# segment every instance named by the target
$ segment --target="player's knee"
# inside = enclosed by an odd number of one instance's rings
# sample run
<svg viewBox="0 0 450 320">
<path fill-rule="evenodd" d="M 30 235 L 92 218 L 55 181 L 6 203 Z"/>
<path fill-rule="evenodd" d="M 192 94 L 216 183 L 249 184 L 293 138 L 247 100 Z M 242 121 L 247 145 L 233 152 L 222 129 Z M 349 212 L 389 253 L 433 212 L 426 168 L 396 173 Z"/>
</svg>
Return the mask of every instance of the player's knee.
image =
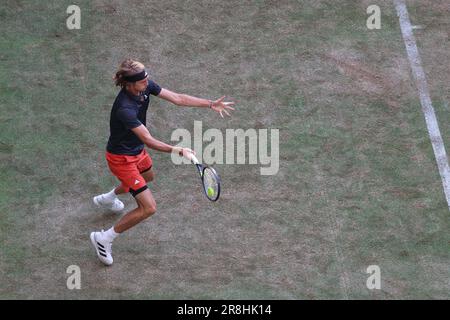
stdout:
<svg viewBox="0 0 450 320">
<path fill-rule="evenodd" d="M 154 180 L 154 175 L 153 173 L 148 175 L 147 175 L 145 179 L 147 181 L 145 182 L 150 182 Z"/>
<path fill-rule="evenodd" d="M 148 218 L 156 212 L 156 203 L 153 203 L 142 207 L 142 215 L 144 219 L 146 219 Z"/>
</svg>

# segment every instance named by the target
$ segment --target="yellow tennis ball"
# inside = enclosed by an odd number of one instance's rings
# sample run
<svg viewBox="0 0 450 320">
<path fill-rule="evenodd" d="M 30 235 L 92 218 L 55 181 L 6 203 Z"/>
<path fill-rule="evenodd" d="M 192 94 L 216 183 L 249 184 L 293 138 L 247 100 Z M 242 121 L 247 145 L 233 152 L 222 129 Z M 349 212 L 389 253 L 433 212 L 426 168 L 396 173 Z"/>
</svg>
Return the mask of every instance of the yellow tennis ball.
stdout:
<svg viewBox="0 0 450 320">
<path fill-rule="evenodd" d="M 207 194 L 209 197 L 213 197 L 215 193 L 213 188 L 211 187 L 210 186 L 207 190 Z"/>
</svg>

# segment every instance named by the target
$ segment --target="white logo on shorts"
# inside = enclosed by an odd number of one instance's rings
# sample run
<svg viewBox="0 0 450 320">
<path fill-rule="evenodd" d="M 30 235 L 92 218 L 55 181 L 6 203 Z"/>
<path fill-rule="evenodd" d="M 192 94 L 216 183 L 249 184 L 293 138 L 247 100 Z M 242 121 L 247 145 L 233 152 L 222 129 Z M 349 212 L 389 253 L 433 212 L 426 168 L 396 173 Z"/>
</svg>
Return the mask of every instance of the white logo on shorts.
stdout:
<svg viewBox="0 0 450 320">
<path fill-rule="evenodd" d="M 134 184 L 136 185 L 139 184 L 140 181 L 139 180 L 135 180 Z"/>
</svg>

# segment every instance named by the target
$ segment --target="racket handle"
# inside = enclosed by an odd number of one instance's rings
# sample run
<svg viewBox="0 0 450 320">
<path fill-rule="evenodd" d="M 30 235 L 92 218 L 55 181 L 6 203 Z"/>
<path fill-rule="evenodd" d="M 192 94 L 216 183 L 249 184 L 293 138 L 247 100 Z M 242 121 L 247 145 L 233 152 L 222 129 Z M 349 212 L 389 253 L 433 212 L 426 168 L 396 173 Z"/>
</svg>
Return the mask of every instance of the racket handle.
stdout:
<svg viewBox="0 0 450 320">
<path fill-rule="evenodd" d="M 193 163 L 194 164 L 199 164 L 199 162 L 195 155 L 193 154 L 191 154 L 191 160 Z"/>
</svg>

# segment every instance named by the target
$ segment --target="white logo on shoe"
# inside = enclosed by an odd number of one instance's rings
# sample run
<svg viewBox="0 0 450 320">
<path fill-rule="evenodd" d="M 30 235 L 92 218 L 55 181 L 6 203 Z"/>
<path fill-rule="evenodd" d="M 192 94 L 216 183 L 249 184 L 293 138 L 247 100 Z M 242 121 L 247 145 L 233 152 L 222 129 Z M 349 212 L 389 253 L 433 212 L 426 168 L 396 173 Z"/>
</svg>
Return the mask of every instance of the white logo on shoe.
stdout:
<svg viewBox="0 0 450 320">
<path fill-rule="evenodd" d="M 139 180 L 135 180 L 134 184 L 136 185 L 139 184 L 140 181 Z"/>
</svg>

